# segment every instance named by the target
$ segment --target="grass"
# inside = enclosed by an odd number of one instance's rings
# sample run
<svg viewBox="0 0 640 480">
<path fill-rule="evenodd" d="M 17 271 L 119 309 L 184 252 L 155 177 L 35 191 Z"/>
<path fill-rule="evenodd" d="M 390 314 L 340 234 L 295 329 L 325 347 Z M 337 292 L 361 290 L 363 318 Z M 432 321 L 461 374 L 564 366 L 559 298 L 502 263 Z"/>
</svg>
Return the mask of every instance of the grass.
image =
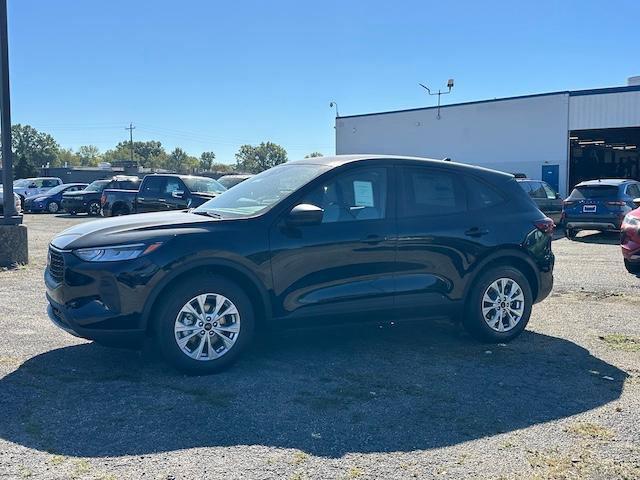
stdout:
<svg viewBox="0 0 640 480">
<path fill-rule="evenodd" d="M 567 427 L 565 431 L 572 434 L 585 438 L 604 441 L 611 440 L 614 436 L 614 432 L 605 427 L 589 422 L 578 422 Z"/>
<path fill-rule="evenodd" d="M 527 458 L 534 474 L 525 477 L 534 480 L 568 480 L 588 478 L 599 479 L 611 479 L 630 480 L 640 478 L 640 466 L 634 463 L 617 461 L 609 458 L 602 458 L 594 456 L 591 451 L 584 447 L 572 455 L 561 453 L 555 450 L 545 452 L 535 451 L 530 451 Z"/>
<path fill-rule="evenodd" d="M 640 339 L 620 334 L 611 334 L 607 335 L 598 337 L 603 341 L 610 347 L 617 350 L 633 352 L 640 352 Z"/>
</svg>

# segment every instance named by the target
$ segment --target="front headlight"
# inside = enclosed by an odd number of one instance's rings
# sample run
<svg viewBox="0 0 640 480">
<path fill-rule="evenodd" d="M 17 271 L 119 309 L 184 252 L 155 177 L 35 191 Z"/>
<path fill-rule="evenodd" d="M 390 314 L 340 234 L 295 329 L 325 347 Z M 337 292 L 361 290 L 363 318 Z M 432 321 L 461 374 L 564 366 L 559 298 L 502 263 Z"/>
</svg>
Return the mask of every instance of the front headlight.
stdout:
<svg viewBox="0 0 640 480">
<path fill-rule="evenodd" d="M 151 244 L 136 244 L 117 246 L 113 246 L 97 248 L 88 248 L 75 250 L 73 253 L 82 260 L 90 262 L 98 262 L 121 261 L 134 259 L 152 252 L 161 246 L 161 243 L 155 243 Z"/>
<path fill-rule="evenodd" d="M 640 220 L 637 218 L 628 214 L 624 217 L 623 221 L 623 225 L 630 227 L 640 227 Z"/>
</svg>

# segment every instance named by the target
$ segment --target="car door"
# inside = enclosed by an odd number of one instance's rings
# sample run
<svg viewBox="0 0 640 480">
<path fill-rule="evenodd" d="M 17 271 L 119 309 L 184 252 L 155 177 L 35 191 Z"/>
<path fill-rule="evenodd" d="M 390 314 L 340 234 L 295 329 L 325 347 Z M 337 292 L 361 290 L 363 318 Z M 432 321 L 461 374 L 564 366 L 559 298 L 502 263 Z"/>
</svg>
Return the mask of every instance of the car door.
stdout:
<svg viewBox="0 0 640 480">
<path fill-rule="evenodd" d="M 161 211 L 166 209 L 162 200 L 164 200 L 163 193 L 166 181 L 166 177 L 160 176 L 148 176 L 143 181 L 140 189 L 137 195 L 136 204 L 136 212 L 139 213 Z"/>
<path fill-rule="evenodd" d="M 168 210 L 174 210 L 187 209 L 189 205 L 190 194 L 183 181 L 178 177 L 167 177 L 163 193 L 163 198 L 164 208 Z"/>
<path fill-rule="evenodd" d="M 420 166 L 398 166 L 398 242 L 396 290 L 397 314 L 406 317 L 425 317 L 448 313 L 454 302 L 462 297 L 465 283 L 464 278 L 472 268 L 477 259 L 483 256 L 495 238 L 497 232 L 493 231 L 487 212 L 494 206 L 504 201 L 498 192 L 480 179 L 449 170 Z"/>
<path fill-rule="evenodd" d="M 396 237 L 393 191 L 392 187 L 393 169 L 378 162 L 375 166 L 356 166 L 318 179 L 312 190 L 292 203 L 270 229 L 271 258 L 274 289 L 274 317 L 295 320 L 301 317 L 321 319 L 325 322 L 337 321 L 387 318 L 393 307 Z M 295 205 L 307 203 L 324 209 L 322 223 L 306 226 L 290 226 L 286 221 L 286 216 Z"/>
<path fill-rule="evenodd" d="M 539 183 L 541 183 L 545 193 L 546 197 L 546 211 L 542 211 L 557 224 L 561 221 L 561 217 L 563 205 L 563 201 L 561 197 L 550 185 L 543 181 Z"/>
</svg>

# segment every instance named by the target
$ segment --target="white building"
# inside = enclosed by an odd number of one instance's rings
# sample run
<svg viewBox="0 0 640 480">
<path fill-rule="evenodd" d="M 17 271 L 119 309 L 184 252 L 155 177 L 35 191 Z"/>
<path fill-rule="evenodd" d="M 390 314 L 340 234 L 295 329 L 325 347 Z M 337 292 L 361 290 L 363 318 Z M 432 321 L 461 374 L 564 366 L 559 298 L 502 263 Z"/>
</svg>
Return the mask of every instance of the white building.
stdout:
<svg viewBox="0 0 640 480">
<path fill-rule="evenodd" d="M 557 92 L 464 103 L 444 106 L 424 108 L 336 117 L 336 154 L 390 154 L 445 158 L 513 173 L 523 173 L 532 178 L 545 180 L 564 195 L 578 182 L 586 179 L 624 177 L 640 179 L 640 77 L 631 77 L 628 86 L 589 90 Z"/>
</svg>

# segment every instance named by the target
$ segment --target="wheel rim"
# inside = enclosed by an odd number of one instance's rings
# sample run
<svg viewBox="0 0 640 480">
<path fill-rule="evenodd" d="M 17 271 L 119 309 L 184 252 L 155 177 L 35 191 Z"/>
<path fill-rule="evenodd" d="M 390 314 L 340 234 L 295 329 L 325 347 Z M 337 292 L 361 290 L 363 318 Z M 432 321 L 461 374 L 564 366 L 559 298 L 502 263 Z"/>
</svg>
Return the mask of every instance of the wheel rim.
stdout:
<svg viewBox="0 0 640 480">
<path fill-rule="evenodd" d="M 59 210 L 58 205 L 56 202 L 51 202 L 48 207 L 48 209 L 51 213 L 55 213 Z"/>
<path fill-rule="evenodd" d="M 97 215 L 99 212 L 99 205 L 95 203 L 93 203 L 90 205 L 89 212 L 91 215 Z"/>
<path fill-rule="evenodd" d="M 525 308 L 525 300 L 522 288 L 516 281 L 510 278 L 499 278 L 489 285 L 484 294 L 482 300 L 482 311 L 483 317 L 488 326 L 495 331 L 500 332 L 506 332 L 511 330 L 516 327 L 523 317 Z"/>
<path fill-rule="evenodd" d="M 194 360 L 203 361 L 214 360 L 221 357 L 230 351 L 237 341 L 240 331 L 240 317 L 237 307 L 226 297 L 217 293 L 205 293 L 194 297 L 183 306 L 177 315 L 174 326 L 174 334 L 177 345 L 183 353 Z"/>
</svg>

